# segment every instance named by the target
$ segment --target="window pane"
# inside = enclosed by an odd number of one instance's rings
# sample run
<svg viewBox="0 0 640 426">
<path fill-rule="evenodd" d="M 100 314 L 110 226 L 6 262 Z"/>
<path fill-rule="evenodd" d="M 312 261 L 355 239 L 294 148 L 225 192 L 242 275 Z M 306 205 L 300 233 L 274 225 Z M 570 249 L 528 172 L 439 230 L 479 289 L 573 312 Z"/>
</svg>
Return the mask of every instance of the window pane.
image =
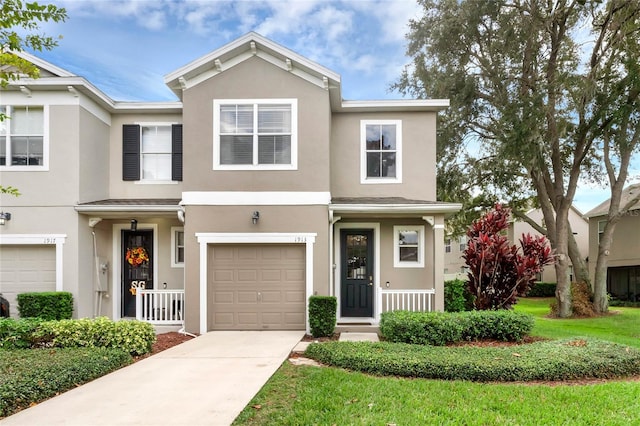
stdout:
<svg viewBox="0 0 640 426">
<path fill-rule="evenodd" d="M 400 231 L 398 235 L 399 235 L 399 244 L 402 245 L 417 245 L 418 243 L 418 232 L 416 231 Z"/>
<path fill-rule="evenodd" d="M 291 105 L 258 105 L 258 133 L 291 133 Z"/>
<path fill-rule="evenodd" d="M 180 231 L 179 230 L 176 234 L 177 238 L 176 237 L 177 245 L 180 246 L 184 246 L 184 232 Z"/>
<path fill-rule="evenodd" d="M 34 107 L 14 107 L 10 117 L 11 133 L 17 135 L 42 135 L 44 126 L 44 116 L 42 108 Z"/>
<path fill-rule="evenodd" d="M 381 129 L 382 149 L 385 150 L 396 150 L 396 125 L 381 125 Z"/>
<path fill-rule="evenodd" d="M 220 108 L 220 133 L 253 133 L 253 105 L 222 105 Z"/>
<path fill-rule="evenodd" d="M 171 154 L 142 154 L 142 179 L 147 180 L 171 180 Z"/>
<path fill-rule="evenodd" d="M 25 136 L 12 136 L 11 141 L 12 160 L 11 165 L 43 165 L 43 138 L 37 136 L 33 137 Z"/>
<path fill-rule="evenodd" d="M 380 125 L 366 125 L 366 150 L 381 150 L 381 132 Z"/>
<path fill-rule="evenodd" d="M 0 136 L 0 165 L 6 165 L 6 137 L 4 136 Z"/>
<path fill-rule="evenodd" d="M 9 118 L 4 117 L 6 118 L 4 120 L 0 120 L 0 135 L 6 135 L 7 133 L 7 125 Z M 6 106 L 0 106 L 0 114 L 8 115 Z"/>
<path fill-rule="evenodd" d="M 400 252 L 400 259 L 398 259 L 402 262 L 418 262 L 418 247 L 416 246 L 402 246 L 399 248 Z"/>
<path fill-rule="evenodd" d="M 176 263 L 184 263 L 184 247 L 179 247 L 176 252 Z"/>
<path fill-rule="evenodd" d="M 253 164 L 253 136 L 220 136 L 220 163 L 223 164 L 235 165 L 242 164 Z"/>
<path fill-rule="evenodd" d="M 276 135 L 274 136 L 259 136 L 258 147 L 259 151 L 258 156 L 258 164 L 291 164 L 291 137 L 287 135 Z"/>
<path fill-rule="evenodd" d="M 383 177 L 396 177 L 396 153 L 382 153 L 381 176 Z"/>
<path fill-rule="evenodd" d="M 171 126 L 142 126 L 142 152 L 151 153 L 171 153 Z"/>
<path fill-rule="evenodd" d="M 381 153 L 373 153 L 369 152 L 367 155 L 367 177 L 380 177 L 381 161 Z"/>
</svg>

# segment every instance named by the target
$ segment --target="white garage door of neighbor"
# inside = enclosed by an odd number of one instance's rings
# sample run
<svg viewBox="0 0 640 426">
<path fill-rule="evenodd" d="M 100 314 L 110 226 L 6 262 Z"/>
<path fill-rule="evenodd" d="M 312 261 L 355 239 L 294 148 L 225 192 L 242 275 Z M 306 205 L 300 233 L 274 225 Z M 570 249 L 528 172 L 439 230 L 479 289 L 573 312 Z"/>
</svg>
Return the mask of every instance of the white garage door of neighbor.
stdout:
<svg viewBox="0 0 640 426">
<path fill-rule="evenodd" d="M 18 318 L 18 311 L 16 298 L 19 293 L 33 292 L 56 291 L 56 251 L 55 246 L 49 245 L 0 245 L 0 292 L 4 298 L 9 300 L 11 317 Z"/>
<path fill-rule="evenodd" d="M 268 245 L 230 245 L 223 244 L 209 246 L 209 302 L 208 311 L 210 327 L 215 330 L 305 330 L 305 246 L 301 244 L 295 245 L 272 244 Z"/>
</svg>

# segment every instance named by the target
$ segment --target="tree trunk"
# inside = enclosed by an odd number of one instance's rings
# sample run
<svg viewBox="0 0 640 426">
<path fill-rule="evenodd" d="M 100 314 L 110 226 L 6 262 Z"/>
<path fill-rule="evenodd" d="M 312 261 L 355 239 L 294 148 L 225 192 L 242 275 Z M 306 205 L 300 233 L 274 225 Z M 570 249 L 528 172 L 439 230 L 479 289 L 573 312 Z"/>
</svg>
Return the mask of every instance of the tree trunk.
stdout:
<svg viewBox="0 0 640 426">
<path fill-rule="evenodd" d="M 582 282 L 588 283 L 591 288 L 591 282 L 589 276 L 588 268 L 584 258 L 582 256 L 579 249 L 574 235 L 570 227 L 570 223 L 569 222 L 568 243 L 568 253 L 571 260 L 572 266 L 573 264 L 574 281 L 579 283 Z"/>
<path fill-rule="evenodd" d="M 561 206 L 558 210 L 556 216 L 556 233 L 557 237 L 556 244 L 556 253 L 557 257 L 556 266 L 556 275 L 557 281 L 556 292 L 556 296 L 558 308 L 558 316 L 562 318 L 569 318 L 573 313 L 572 308 L 571 287 L 568 274 L 568 266 L 569 262 L 568 249 L 568 234 L 569 230 L 568 221 L 568 207 L 562 202 Z"/>
</svg>

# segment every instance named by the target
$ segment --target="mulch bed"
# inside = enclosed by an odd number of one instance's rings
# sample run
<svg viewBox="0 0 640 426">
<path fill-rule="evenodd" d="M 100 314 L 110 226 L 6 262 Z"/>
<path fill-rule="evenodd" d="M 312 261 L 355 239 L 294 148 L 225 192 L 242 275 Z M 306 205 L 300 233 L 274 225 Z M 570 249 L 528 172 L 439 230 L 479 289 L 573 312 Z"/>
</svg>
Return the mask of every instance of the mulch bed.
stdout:
<svg viewBox="0 0 640 426">
<path fill-rule="evenodd" d="M 156 342 L 153 344 L 151 352 L 141 356 L 134 357 L 134 361 L 138 361 L 140 360 L 156 354 L 172 347 L 178 345 L 192 339 L 194 337 L 176 332 L 168 332 L 156 335 Z"/>
</svg>

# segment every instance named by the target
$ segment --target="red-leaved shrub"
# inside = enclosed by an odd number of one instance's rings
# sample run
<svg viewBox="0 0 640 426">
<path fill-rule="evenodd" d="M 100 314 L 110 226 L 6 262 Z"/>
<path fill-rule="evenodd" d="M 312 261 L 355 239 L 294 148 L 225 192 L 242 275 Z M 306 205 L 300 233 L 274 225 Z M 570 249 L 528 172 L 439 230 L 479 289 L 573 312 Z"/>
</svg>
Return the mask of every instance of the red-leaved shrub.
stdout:
<svg viewBox="0 0 640 426">
<path fill-rule="evenodd" d="M 462 256 L 465 260 L 468 267 L 469 290 L 475 298 L 474 303 L 475 308 L 479 310 L 498 309 L 510 309 L 517 301 L 517 297 L 524 295 L 531 287 L 536 278 L 537 274 L 541 272 L 544 266 L 553 263 L 553 255 L 545 237 L 541 236 L 522 235 L 520 242 L 520 249 L 515 245 L 510 245 L 505 233 L 511 210 L 497 203 L 494 208 L 472 224 L 467 232 L 468 240 L 467 247 Z"/>
</svg>

